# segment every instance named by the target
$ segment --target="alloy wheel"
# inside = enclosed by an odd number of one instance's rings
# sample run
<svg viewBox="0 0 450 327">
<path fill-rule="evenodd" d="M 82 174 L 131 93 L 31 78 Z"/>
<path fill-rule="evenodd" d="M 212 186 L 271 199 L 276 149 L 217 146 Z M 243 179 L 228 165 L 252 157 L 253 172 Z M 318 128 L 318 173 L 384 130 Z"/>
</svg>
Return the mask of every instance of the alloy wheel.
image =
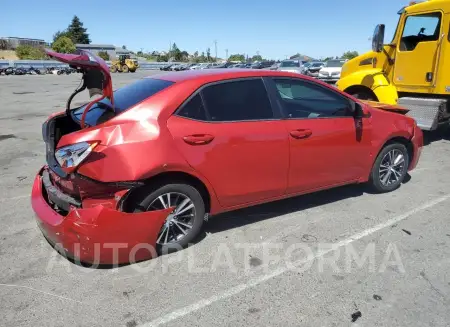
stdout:
<svg viewBox="0 0 450 327">
<path fill-rule="evenodd" d="M 386 153 L 381 161 L 379 169 L 379 178 L 382 185 L 386 186 L 390 186 L 390 185 L 399 183 L 403 177 L 405 166 L 405 157 L 401 150 L 393 149 Z"/>
<path fill-rule="evenodd" d="M 175 192 L 168 193 L 164 193 L 151 202 L 146 211 L 162 210 L 167 208 L 174 207 L 174 211 L 170 213 L 160 231 L 157 240 L 157 244 L 162 245 L 179 241 L 187 235 L 193 226 L 194 220 L 196 213 L 194 203 L 189 197 L 184 194 Z"/>
</svg>

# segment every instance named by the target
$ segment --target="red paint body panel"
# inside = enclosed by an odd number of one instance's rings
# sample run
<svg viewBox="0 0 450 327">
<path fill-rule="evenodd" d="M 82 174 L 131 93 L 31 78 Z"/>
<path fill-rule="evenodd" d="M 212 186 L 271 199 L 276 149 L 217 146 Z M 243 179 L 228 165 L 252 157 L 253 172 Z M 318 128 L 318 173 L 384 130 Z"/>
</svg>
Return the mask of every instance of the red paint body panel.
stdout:
<svg viewBox="0 0 450 327">
<path fill-rule="evenodd" d="M 85 261 L 93 260 L 93 243 L 127 243 L 132 246 L 141 242 L 154 245 L 158 233 L 169 211 L 158 211 L 129 214 L 118 210 L 118 201 L 132 186 L 124 186 L 118 182 L 148 182 L 163 173 L 177 172 L 190 175 L 204 185 L 209 196 L 210 214 L 217 214 L 222 212 L 350 183 L 367 181 L 374 161 L 384 144 L 394 137 L 402 137 L 413 142 L 413 152 L 409 169 L 416 168 L 423 145 L 423 133 L 416 127 L 412 118 L 373 107 L 341 92 L 345 96 L 361 104 L 365 115 L 360 119 L 347 118 L 285 119 L 266 121 L 228 122 L 201 122 L 173 115 L 179 106 L 198 89 L 208 83 L 234 78 L 272 76 L 300 78 L 331 88 L 328 84 L 296 74 L 277 71 L 259 70 L 221 70 L 215 69 L 162 74 L 151 77 L 169 80 L 175 83 L 102 124 L 63 135 L 56 146 L 58 148 L 80 142 L 100 142 L 92 153 L 77 167 L 76 174 L 63 179 L 51 173 L 52 181 L 59 190 L 81 200 L 81 208 L 72 208 L 66 216 L 62 216 L 49 206 L 42 191 L 40 172 L 35 180 L 32 193 L 32 204 L 44 233 L 54 242 L 60 242 Z M 114 263 L 111 249 L 103 249 L 101 262 Z M 130 247 L 120 250 L 119 262 L 127 262 Z M 81 240 L 85 248 L 77 252 L 73 245 Z M 150 256 L 147 249 L 136 260 Z"/>
<path fill-rule="evenodd" d="M 130 214 L 106 207 L 100 204 L 84 209 L 73 208 L 66 217 L 59 214 L 51 208 L 45 199 L 43 193 L 41 178 L 39 174 L 35 179 L 32 191 L 32 207 L 36 214 L 39 227 L 50 242 L 61 245 L 67 253 L 83 262 L 92 263 L 125 263 L 130 262 L 130 253 L 132 260 L 138 261 L 150 258 L 155 254 L 142 246 L 140 251 L 136 246 L 143 244 L 154 249 L 158 233 L 168 215 L 173 208 L 156 211 Z"/>
<path fill-rule="evenodd" d="M 215 187 L 215 192 L 222 207 L 231 207 L 284 195 L 287 187 L 287 177 L 289 161 L 289 142 L 283 120 L 273 121 L 266 121 L 230 123 L 209 123 L 194 121 L 173 115 L 168 122 L 169 129 L 174 138 L 176 146 L 193 168 L 207 178 Z M 205 145 L 192 145 L 185 142 L 183 137 L 194 134 L 208 134 L 214 136 L 213 140 Z"/>
<path fill-rule="evenodd" d="M 370 155 L 372 130 L 370 120 L 364 118 L 362 128 L 356 128 L 354 118 L 321 119 L 291 119 L 285 121 L 288 131 L 303 130 L 308 130 L 312 133 L 308 138 L 297 139 L 290 136 L 290 164 L 288 193 L 303 193 L 309 190 L 320 189 L 327 186 L 358 181 L 370 168 L 372 161 Z"/>
</svg>

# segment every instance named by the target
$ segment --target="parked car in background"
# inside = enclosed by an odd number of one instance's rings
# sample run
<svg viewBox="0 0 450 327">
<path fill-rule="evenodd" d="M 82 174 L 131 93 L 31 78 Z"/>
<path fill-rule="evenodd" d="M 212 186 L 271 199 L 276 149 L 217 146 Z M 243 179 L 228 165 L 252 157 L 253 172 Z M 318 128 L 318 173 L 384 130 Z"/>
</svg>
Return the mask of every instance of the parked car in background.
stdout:
<svg viewBox="0 0 450 327">
<path fill-rule="evenodd" d="M 215 66 L 211 67 L 214 68 L 228 68 L 234 65 L 232 64 L 234 63 L 228 62 L 224 62 L 226 63 L 220 63 Z"/>
<path fill-rule="evenodd" d="M 268 68 L 271 70 L 277 70 L 281 63 L 274 63 L 273 65 Z"/>
<path fill-rule="evenodd" d="M 301 75 L 281 71 L 259 70 L 206 70 L 197 74 L 178 72 L 156 75 L 138 80 L 113 92 L 110 72 L 105 62 L 91 53 L 65 54 L 46 52 L 51 58 L 83 68 L 83 80 L 90 80 L 88 91 L 99 86 L 104 98 L 70 110 L 70 100 L 65 111 L 51 115 L 42 128 L 48 164 L 39 169 L 33 184 L 31 200 L 38 224 L 46 238 L 53 244 L 59 244 L 61 251 L 82 261 L 114 264 L 129 262 L 131 253 L 136 261 L 151 257 L 154 252 L 147 249 L 152 246 L 162 253 L 188 245 L 197 237 L 207 216 L 293 196 L 348 184 L 367 183 L 377 192 L 390 192 L 400 187 L 408 171 L 417 167 L 424 136 L 413 119 L 401 114 L 373 108 L 368 104 L 319 81 Z M 144 251 L 135 252 L 136 246 L 146 244 Z M 120 248 L 102 246 L 120 243 Z"/>
<path fill-rule="evenodd" d="M 191 70 L 206 69 L 211 67 L 211 63 L 200 63 L 200 64 L 193 66 L 190 68 Z"/>
<path fill-rule="evenodd" d="M 263 61 L 261 62 L 257 62 L 253 64 L 251 64 L 251 68 L 254 69 L 266 69 L 272 66 L 275 62 L 273 61 Z"/>
<path fill-rule="evenodd" d="M 301 61 L 297 60 L 285 60 L 281 61 L 280 65 L 277 70 L 280 71 L 290 72 L 295 73 L 301 74 L 302 70 L 302 65 Z"/>
<path fill-rule="evenodd" d="M 229 68 L 247 68 L 247 65 L 242 63 L 238 64 L 235 64 L 230 66 Z"/>
<path fill-rule="evenodd" d="M 330 83 L 336 83 L 340 78 L 342 67 L 347 60 L 345 59 L 333 59 L 335 60 L 330 60 L 325 63 L 325 64 L 319 71 L 317 78 L 323 81 Z"/>
<path fill-rule="evenodd" d="M 318 77 L 320 69 L 324 67 L 325 63 L 323 62 L 310 62 L 308 66 L 304 68 L 303 74 L 313 77 Z"/>
<path fill-rule="evenodd" d="M 170 68 L 175 65 L 173 64 L 168 64 L 166 65 L 165 65 L 161 67 L 160 66 L 160 70 L 164 71 L 168 71 L 172 69 Z"/>
</svg>

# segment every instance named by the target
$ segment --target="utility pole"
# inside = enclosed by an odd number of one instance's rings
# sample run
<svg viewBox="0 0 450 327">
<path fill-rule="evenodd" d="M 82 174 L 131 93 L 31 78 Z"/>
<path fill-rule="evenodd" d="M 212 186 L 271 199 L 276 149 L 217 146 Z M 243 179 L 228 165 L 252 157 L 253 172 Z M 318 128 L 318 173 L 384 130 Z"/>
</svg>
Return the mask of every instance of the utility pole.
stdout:
<svg viewBox="0 0 450 327">
<path fill-rule="evenodd" d="M 228 49 L 225 49 L 226 55 L 226 56 L 225 60 L 228 61 Z"/>
<path fill-rule="evenodd" d="M 214 40 L 215 48 L 215 61 L 217 61 L 217 40 Z"/>
</svg>

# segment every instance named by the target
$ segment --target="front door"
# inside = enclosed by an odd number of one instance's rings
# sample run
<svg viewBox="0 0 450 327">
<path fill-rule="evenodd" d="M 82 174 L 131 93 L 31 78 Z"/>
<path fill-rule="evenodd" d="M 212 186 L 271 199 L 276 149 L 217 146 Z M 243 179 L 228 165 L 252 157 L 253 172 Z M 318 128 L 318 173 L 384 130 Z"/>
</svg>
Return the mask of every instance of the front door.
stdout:
<svg viewBox="0 0 450 327">
<path fill-rule="evenodd" d="M 406 17 L 401 37 L 398 42 L 395 62 L 394 75 L 394 83 L 400 87 L 405 87 L 406 90 L 412 91 L 419 88 L 432 88 L 435 80 L 436 68 L 438 64 L 441 38 L 441 24 L 443 16 L 441 12 L 429 12 L 431 13 L 412 14 Z"/>
<path fill-rule="evenodd" d="M 285 117 L 285 122 L 290 144 L 290 160 L 287 192 L 292 194 L 301 193 L 355 181 L 362 177 L 367 171 L 367 163 L 370 153 L 370 125 L 366 118 L 355 119 L 349 109 L 350 105 L 349 99 L 328 87 L 299 79 L 284 78 L 280 79 L 276 78 L 272 80 L 278 94 L 278 101 Z"/>
<path fill-rule="evenodd" d="M 283 120 L 275 117 L 262 78 L 254 78 L 230 81 L 208 85 L 191 97 L 168 122 L 168 127 L 174 138 L 177 148 L 192 167 L 212 184 L 219 201 L 223 207 L 232 207 L 282 196 L 286 192 L 289 160 L 289 142 Z"/>
</svg>

